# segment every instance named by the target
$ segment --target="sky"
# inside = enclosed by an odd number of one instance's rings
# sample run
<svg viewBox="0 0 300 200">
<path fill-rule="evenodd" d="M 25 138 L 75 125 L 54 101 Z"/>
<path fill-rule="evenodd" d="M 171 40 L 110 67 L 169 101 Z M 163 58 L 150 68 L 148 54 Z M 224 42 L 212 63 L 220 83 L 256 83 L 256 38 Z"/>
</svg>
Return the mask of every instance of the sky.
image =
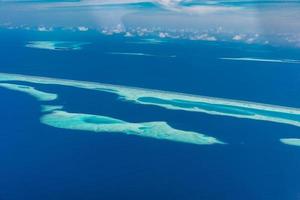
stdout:
<svg viewBox="0 0 300 200">
<path fill-rule="evenodd" d="M 38 31 L 52 31 L 58 28 L 63 29 L 72 29 L 80 31 L 97 30 L 102 33 L 107 34 L 123 34 L 126 36 L 134 36 L 155 35 L 159 37 L 181 38 L 195 40 L 222 41 L 230 41 L 279 45 L 288 45 L 296 47 L 300 47 L 300 1 L 274 0 L 258 0 L 254 1 L 248 0 L 205 1 L 199 0 L 67 0 L 63 1 L 53 0 L 0 0 L 0 27 L 14 29 L 34 29 Z"/>
</svg>

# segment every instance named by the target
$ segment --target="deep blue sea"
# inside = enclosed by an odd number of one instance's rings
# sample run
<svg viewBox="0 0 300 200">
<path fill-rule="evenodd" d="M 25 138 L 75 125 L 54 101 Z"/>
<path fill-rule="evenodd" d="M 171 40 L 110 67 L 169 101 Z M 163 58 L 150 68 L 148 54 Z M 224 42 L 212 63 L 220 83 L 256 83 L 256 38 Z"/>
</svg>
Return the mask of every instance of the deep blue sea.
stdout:
<svg viewBox="0 0 300 200">
<path fill-rule="evenodd" d="M 300 147 L 281 144 L 279 138 L 300 137 L 299 127 L 276 123 L 165 109 L 161 107 L 137 104 L 117 100 L 117 95 L 61 86 L 31 84 L 44 91 L 58 93 L 59 97 L 53 104 L 62 105 L 70 112 L 104 115 L 132 122 L 163 121 L 178 129 L 206 133 L 229 144 L 223 145 L 195 145 L 158 140 L 121 134 L 95 133 L 54 128 L 40 123 L 40 103 L 27 94 L 0 88 L 0 124 L 0 200 L 118 200 L 123 199 L 140 200 L 300 200 Z M 239 62 L 218 59 L 224 57 L 253 57 L 275 59 L 299 59 L 300 53 L 299 49 L 250 44 L 165 39 L 165 43 L 153 44 L 140 43 L 141 38 L 128 38 L 120 36 L 105 36 L 93 31 L 80 33 L 58 31 L 46 33 L 12 30 L 0 30 L 0 72 L 13 73 L 98 82 L 170 91 L 294 107 L 300 108 L 300 64 L 260 62 Z M 38 40 L 60 40 L 90 42 L 81 51 L 55 51 L 25 47 L 26 42 Z M 139 56 L 113 55 L 108 52 L 139 52 L 160 55 L 155 57 Z"/>
</svg>

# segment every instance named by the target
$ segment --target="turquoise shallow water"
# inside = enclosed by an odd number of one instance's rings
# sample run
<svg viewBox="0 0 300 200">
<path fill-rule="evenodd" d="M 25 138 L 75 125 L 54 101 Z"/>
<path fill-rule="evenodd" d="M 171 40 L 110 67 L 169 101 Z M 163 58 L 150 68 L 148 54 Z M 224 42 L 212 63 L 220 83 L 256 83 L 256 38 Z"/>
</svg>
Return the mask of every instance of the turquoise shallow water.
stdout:
<svg viewBox="0 0 300 200">
<path fill-rule="evenodd" d="M 215 111 L 223 113 L 233 114 L 244 115 L 254 115 L 252 112 L 248 111 L 248 112 L 242 109 L 239 109 L 238 107 L 222 105 L 212 104 L 195 102 L 179 100 L 173 100 L 169 101 L 156 98 L 151 98 L 143 97 L 138 99 L 140 100 L 140 101 L 148 103 L 167 104 L 177 106 L 175 107 L 190 108 L 198 108 L 203 109 L 209 111 Z"/>
<path fill-rule="evenodd" d="M 258 199 L 293 200 L 299 197 L 299 147 L 286 145 L 280 142 L 281 138 L 299 138 L 299 127 L 288 124 L 188 111 L 167 109 L 161 106 L 140 104 L 122 99 L 111 88 L 103 92 L 59 85 L 30 83 L 25 81 L 12 81 L 8 83 L 31 86 L 37 90 L 53 94 L 58 94 L 58 98 L 47 101 L 37 101 L 35 97 L 19 91 L 0 87 L 1 105 L 0 163 L 0 198 L 7 199 L 184 199 L 192 200 L 205 199 Z M 167 41 L 156 45 L 143 43 L 137 38 L 104 37 L 93 33 L 65 35 L 59 32 L 41 34 L 29 32 L 2 31 L 1 72 L 108 83 L 126 86 L 177 92 L 212 97 L 254 102 L 296 108 L 300 108 L 299 83 L 299 65 L 295 64 L 244 62 L 232 62 L 218 59 L 222 57 L 253 57 L 297 59 L 299 50 L 295 49 L 274 48 L 266 46 L 249 46 L 246 50 L 242 44 L 237 44 L 182 41 Z M 41 109 L 40 104 L 46 105 L 63 106 L 63 110 L 72 113 L 82 113 L 92 115 L 82 120 L 92 125 L 108 122 L 114 124 L 129 122 L 137 125 L 146 122 L 165 122 L 175 129 L 205 134 L 227 143 L 225 145 L 197 145 L 123 134 L 101 133 L 52 127 L 40 122 L 40 118 L 45 114 Z M 245 116 L 259 115 L 299 121 L 298 115 L 238 106 L 181 100 L 177 98 L 171 101 L 162 100 L 158 97 L 139 97 L 140 101 L 186 108 L 201 108 L 206 110 Z M 28 48 L 24 47 L 28 41 L 46 40 L 67 40 L 89 42 L 79 51 L 56 51 Z M 124 56 L 107 54 L 107 52 L 136 52 L 164 56 L 158 57 Z M 98 118 L 93 115 L 108 116 L 110 118 Z M 175 58 L 165 57 L 176 54 Z"/>
<path fill-rule="evenodd" d="M 242 107 L 225 105 L 215 104 L 203 103 L 188 101 L 176 100 L 165 100 L 157 98 L 151 98 L 143 97 L 138 99 L 143 102 L 157 104 L 170 105 L 178 107 L 187 108 L 197 108 L 209 111 L 220 112 L 218 113 L 233 115 L 239 115 L 252 116 L 259 115 L 268 117 L 272 117 L 282 119 L 293 120 L 291 121 L 299 122 L 300 120 L 300 115 L 298 114 L 292 114 L 279 112 L 275 112 L 256 109 Z"/>
</svg>

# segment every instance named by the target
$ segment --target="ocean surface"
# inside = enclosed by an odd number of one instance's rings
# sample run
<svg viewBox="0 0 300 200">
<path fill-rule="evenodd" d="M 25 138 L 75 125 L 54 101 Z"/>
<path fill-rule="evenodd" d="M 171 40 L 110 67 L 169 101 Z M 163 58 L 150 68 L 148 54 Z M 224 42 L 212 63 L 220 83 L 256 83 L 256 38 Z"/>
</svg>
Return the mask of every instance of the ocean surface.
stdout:
<svg viewBox="0 0 300 200">
<path fill-rule="evenodd" d="M 77 200 L 122 199 L 206 200 L 295 200 L 300 199 L 300 147 L 287 145 L 280 142 L 280 138 L 300 138 L 300 127 L 286 124 L 185 111 L 167 109 L 153 105 L 144 105 L 121 100 L 114 94 L 58 85 L 45 85 L 26 83 L 42 91 L 58 94 L 60 98 L 45 104 L 62 105 L 67 112 L 101 115 L 136 123 L 162 121 L 177 129 L 202 133 L 227 143 L 223 145 L 197 145 L 115 133 L 98 133 L 85 131 L 62 129 L 48 126 L 40 122 L 41 113 L 40 102 L 26 93 L 0 88 L 0 120 L 1 124 L 0 137 L 0 200 L 39 200 L 68 199 Z M 101 35 L 95 31 L 83 32 L 58 31 L 43 33 L 33 31 L 7 30 L 2 29 L 0 33 L 0 72 L 95 82 L 221 98 L 300 108 L 300 63 L 288 61 L 299 59 L 300 52 L 297 48 L 223 42 L 196 41 L 169 39 L 160 39 L 154 43 L 152 38 L 146 38 Z M 84 44 L 80 50 L 54 50 L 25 47 L 31 41 L 76 41 Z M 263 61 L 249 61 L 225 60 L 221 58 L 255 58 Z M 281 62 L 265 61 L 276 60 Z"/>
</svg>

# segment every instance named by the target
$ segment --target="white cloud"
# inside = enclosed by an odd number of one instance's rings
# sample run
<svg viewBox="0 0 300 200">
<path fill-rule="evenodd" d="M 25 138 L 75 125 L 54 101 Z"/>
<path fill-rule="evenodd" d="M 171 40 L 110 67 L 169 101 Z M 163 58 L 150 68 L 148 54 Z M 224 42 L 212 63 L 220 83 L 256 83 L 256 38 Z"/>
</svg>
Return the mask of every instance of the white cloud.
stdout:
<svg viewBox="0 0 300 200">
<path fill-rule="evenodd" d="M 54 30 L 52 29 L 54 28 L 50 27 L 41 26 L 37 28 L 38 31 L 43 32 L 50 32 Z"/>
<path fill-rule="evenodd" d="M 239 7 L 220 6 L 210 5 L 204 5 L 202 6 L 197 6 L 183 7 L 185 6 L 179 7 L 179 9 L 180 11 L 185 12 L 191 14 L 206 14 L 213 13 L 230 12 L 239 11 L 242 9 Z"/>
<path fill-rule="evenodd" d="M 84 32 L 89 30 L 90 29 L 84 26 L 80 26 L 78 27 L 77 27 L 79 31 L 80 31 Z"/>
<path fill-rule="evenodd" d="M 127 37 L 132 37 L 134 35 L 132 33 L 128 32 L 126 32 L 124 36 Z"/>
<path fill-rule="evenodd" d="M 215 36 L 211 36 L 205 33 L 206 34 L 204 34 L 193 36 L 190 37 L 191 40 L 196 40 L 211 41 L 217 41 L 217 38 Z"/>
<path fill-rule="evenodd" d="M 244 40 L 245 35 L 239 34 L 235 35 L 232 39 L 238 41 L 242 40 L 243 38 Z"/>
<path fill-rule="evenodd" d="M 169 36 L 169 34 L 164 32 L 160 32 L 159 35 L 160 38 L 165 38 Z"/>
</svg>

